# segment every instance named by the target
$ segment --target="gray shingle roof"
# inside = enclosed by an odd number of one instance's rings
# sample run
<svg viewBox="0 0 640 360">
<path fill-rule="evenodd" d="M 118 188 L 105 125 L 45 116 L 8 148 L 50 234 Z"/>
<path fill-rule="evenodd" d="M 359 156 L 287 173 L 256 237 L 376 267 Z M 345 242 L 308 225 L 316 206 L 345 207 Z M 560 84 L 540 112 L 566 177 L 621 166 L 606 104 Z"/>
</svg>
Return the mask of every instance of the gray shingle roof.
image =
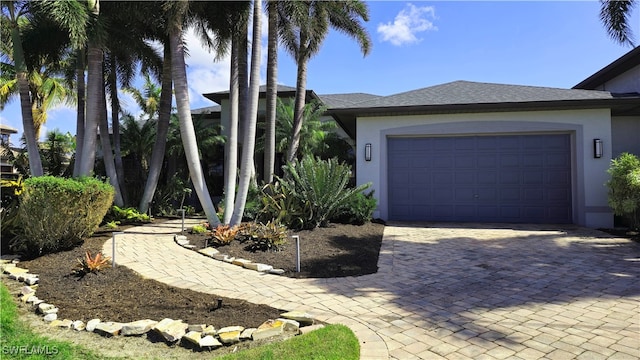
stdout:
<svg viewBox="0 0 640 360">
<path fill-rule="evenodd" d="M 221 107 L 220 105 L 217 105 L 213 106 L 205 107 L 201 108 L 193 109 L 191 111 L 192 114 L 203 114 L 216 113 L 220 113 L 221 111 Z"/>
<path fill-rule="evenodd" d="M 337 108 L 348 107 L 357 103 L 368 101 L 382 97 L 381 96 L 372 94 L 364 93 L 347 93 L 345 94 L 328 94 L 318 95 L 321 101 L 329 108 Z"/>
<path fill-rule="evenodd" d="M 576 100 L 587 100 L 608 99 L 612 98 L 610 92 L 587 90 L 564 89 L 541 87 L 499 84 L 462 81 L 457 81 L 378 98 L 354 104 L 346 108 L 369 108 L 415 106 L 467 104 L 488 104 L 534 102 Z"/>
</svg>

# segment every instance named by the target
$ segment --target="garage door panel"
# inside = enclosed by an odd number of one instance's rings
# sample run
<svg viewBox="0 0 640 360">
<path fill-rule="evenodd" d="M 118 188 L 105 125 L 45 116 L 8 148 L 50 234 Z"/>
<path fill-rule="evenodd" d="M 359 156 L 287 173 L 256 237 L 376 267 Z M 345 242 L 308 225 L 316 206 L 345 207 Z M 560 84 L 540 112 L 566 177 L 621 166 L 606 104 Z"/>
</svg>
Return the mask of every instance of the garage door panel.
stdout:
<svg viewBox="0 0 640 360">
<path fill-rule="evenodd" d="M 505 136 L 438 137 L 428 138 L 388 138 L 388 170 L 389 217 L 392 220 L 524 222 L 545 223 L 571 223 L 571 155 L 569 135 L 511 135 Z"/>
</svg>

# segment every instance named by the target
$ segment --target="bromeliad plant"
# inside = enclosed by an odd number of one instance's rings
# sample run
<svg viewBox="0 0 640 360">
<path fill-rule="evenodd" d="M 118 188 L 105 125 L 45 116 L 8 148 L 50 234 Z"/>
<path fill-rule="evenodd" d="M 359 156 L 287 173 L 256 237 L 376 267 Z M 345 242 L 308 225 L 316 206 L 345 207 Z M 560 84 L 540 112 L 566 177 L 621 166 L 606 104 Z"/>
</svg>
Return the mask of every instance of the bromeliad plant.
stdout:
<svg viewBox="0 0 640 360">
<path fill-rule="evenodd" d="M 212 232 L 213 241 L 219 245 L 227 245 L 232 242 L 235 238 L 238 232 L 239 228 L 236 226 L 231 227 L 228 225 L 220 225 L 215 228 Z"/>
<path fill-rule="evenodd" d="M 94 256 L 92 258 L 91 252 L 87 249 L 85 256 L 82 260 L 78 259 L 77 269 L 74 270 L 77 275 L 83 276 L 89 273 L 96 273 L 100 271 L 109 265 L 110 257 L 105 257 L 99 252 Z"/>
<path fill-rule="evenodd" d="M 273 222 L 268 222 L 267 224 L 255 223 L 246 223 L 241 226 L 237 236 L 242 243 L 249 243 L 245 246 L 245 250 L 254 252 L 257 251 L 279 251 L 281 247 L 287 242 L 288 232 L 286 226 Z"/>
</svg>

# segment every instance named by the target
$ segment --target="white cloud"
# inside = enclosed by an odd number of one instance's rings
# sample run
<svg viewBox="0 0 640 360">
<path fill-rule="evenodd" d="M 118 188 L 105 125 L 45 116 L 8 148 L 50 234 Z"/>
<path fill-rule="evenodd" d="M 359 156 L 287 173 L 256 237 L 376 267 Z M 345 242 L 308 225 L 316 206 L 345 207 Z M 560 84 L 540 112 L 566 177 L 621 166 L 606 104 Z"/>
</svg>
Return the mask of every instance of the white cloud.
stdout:
<svg viewBox="0 0 640 360">
<path fill-rule="evenodd" d="M 378 25 L 377 31 L 382 37 L 382 41 L 388 41 L 392 44 L 398 46 L 419 42 L 421 39 L 416 36 L 417 33 L 428 31 L 434 31 L 438 29 L 431 20 L 436 19 L 435 12 L 435 8 L 432 6 L 417 7 L 409 2 L 396 16 L 393 22 Z"/>
</svg>

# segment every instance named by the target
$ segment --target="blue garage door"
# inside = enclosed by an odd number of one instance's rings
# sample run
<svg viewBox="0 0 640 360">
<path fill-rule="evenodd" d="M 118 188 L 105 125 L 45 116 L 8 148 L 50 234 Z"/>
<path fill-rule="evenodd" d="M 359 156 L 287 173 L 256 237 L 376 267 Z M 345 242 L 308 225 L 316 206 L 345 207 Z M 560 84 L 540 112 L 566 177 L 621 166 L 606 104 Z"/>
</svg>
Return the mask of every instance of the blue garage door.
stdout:
<svg viewBox="0 0 640 360">
<path fill-rule="evenodd" d="M 389 219 L 403 221 L 506 222 L 511 223 L 571 223 L 571 156 L 569 135 L 554 135 L 480 136 L 405 138 L 388 138 L 388 183 Z"/>
</svg>

